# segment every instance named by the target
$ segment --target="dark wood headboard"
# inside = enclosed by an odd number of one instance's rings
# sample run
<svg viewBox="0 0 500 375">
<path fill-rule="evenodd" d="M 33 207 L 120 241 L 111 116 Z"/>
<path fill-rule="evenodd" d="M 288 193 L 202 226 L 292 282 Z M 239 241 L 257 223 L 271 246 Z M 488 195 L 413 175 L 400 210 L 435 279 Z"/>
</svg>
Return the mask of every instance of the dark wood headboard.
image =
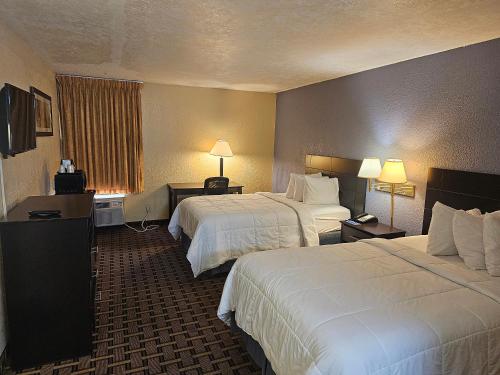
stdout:
<svg viewBox="0 0 500 375">
<path fill-rule="evenodd" d="M 305 165 L 307 174 L 320 172 L 331 177 L 337 177 L 339 181 L 339 194 L 340 204 L 345 207 L 350 209 L 352 216 L 365 212 L 366 191 L 367 179 L 357 177 L 362 161 L 358 160 L 326 156 L 310 155 L 306 155 L 306 161 Z"/>
<path fill-rule="evenodd" d="M 437 201 L 456 209 L 466 209 L 478 208 L 483 212 L 490 212 L 500 210 L 500 175 L 433 168 L 430 168 L 428 174 L 423 223 L 422 229 L 422 233 L 427 235 L 432 215 L 432 208 Z"/>
</svg>

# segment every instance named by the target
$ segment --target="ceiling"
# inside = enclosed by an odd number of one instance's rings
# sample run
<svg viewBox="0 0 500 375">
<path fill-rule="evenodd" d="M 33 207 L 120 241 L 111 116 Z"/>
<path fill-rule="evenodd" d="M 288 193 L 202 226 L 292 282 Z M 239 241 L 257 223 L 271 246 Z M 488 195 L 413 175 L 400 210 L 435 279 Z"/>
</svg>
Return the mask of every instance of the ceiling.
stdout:
<svg viewBox="0 0 500 375">
<path fill-rule="evenodd" d="M 475 1 L 439 0 L 163 0 L 0 0 L 0 19 L 25 40 L 58 72 L 95 76 L 142 80 L 150 82 L 256 91 L 276 92 L 466 45 L 500 37 L 500 0 Z"/>
</svg>

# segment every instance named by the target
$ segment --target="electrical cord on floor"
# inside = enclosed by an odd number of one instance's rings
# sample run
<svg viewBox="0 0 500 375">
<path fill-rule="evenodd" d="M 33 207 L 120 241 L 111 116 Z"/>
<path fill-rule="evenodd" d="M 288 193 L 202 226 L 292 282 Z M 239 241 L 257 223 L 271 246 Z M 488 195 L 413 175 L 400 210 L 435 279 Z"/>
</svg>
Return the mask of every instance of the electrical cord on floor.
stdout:
<svg viewBox="0 0 500 375">
<path fill-rule="evenodd" d="M 160 226 L 155 224 L 147 225 L 145 225 L 147 218 L 149 215 L 150 211 L 149 207 L 146 207 L 146 214 L 142 220 L 141 223 L 141 229 L 138 229 L 131 226 L 126 223 L 124 225 L 138 233 L 143 233 L 149 231 L 158 229 Z"/>
</svg>

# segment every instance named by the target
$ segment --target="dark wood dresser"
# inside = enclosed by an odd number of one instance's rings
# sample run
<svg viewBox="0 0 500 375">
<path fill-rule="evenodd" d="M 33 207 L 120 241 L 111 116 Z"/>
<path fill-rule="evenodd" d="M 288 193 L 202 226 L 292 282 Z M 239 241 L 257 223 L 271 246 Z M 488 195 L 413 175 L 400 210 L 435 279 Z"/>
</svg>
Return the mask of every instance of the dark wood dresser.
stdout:
<svg viewBox="0 0 500 375">
<path fill-rule="evenodd" d="M 3 272 L 6 300 L 8 335 L 8 352 L 12 367 L 16 370 L 35 366 L 43 363 L 90 354 L 94 314 L 95 279 L 93 270 L 94 262 L 91 252 L 94 244 L 93 205 L 93 194 L 87 194 L 29 197 L 10 211 L 7 216 L 0 224 L 0 231 L 3 260 Z M 29 217 L 29 210 L 61 210 L 61 217 L 46 219 L 34 219 Z"/>
</svg>

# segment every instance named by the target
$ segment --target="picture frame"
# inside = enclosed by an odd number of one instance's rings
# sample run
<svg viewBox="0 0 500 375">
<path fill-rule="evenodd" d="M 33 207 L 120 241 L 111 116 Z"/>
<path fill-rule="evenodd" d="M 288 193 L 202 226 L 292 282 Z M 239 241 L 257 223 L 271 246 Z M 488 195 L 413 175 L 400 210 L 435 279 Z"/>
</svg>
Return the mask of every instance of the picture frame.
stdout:
<svg viewBox="0 0 500 375">
<path fill-rule="evenodd" d="M 52 108 L 51 97 L 35 87 L 31 86 L 30 91 L 34 96 L 34 110 L 36 133 L 36 137 L 45 136 L 53 136 Z"/>
</svg>

